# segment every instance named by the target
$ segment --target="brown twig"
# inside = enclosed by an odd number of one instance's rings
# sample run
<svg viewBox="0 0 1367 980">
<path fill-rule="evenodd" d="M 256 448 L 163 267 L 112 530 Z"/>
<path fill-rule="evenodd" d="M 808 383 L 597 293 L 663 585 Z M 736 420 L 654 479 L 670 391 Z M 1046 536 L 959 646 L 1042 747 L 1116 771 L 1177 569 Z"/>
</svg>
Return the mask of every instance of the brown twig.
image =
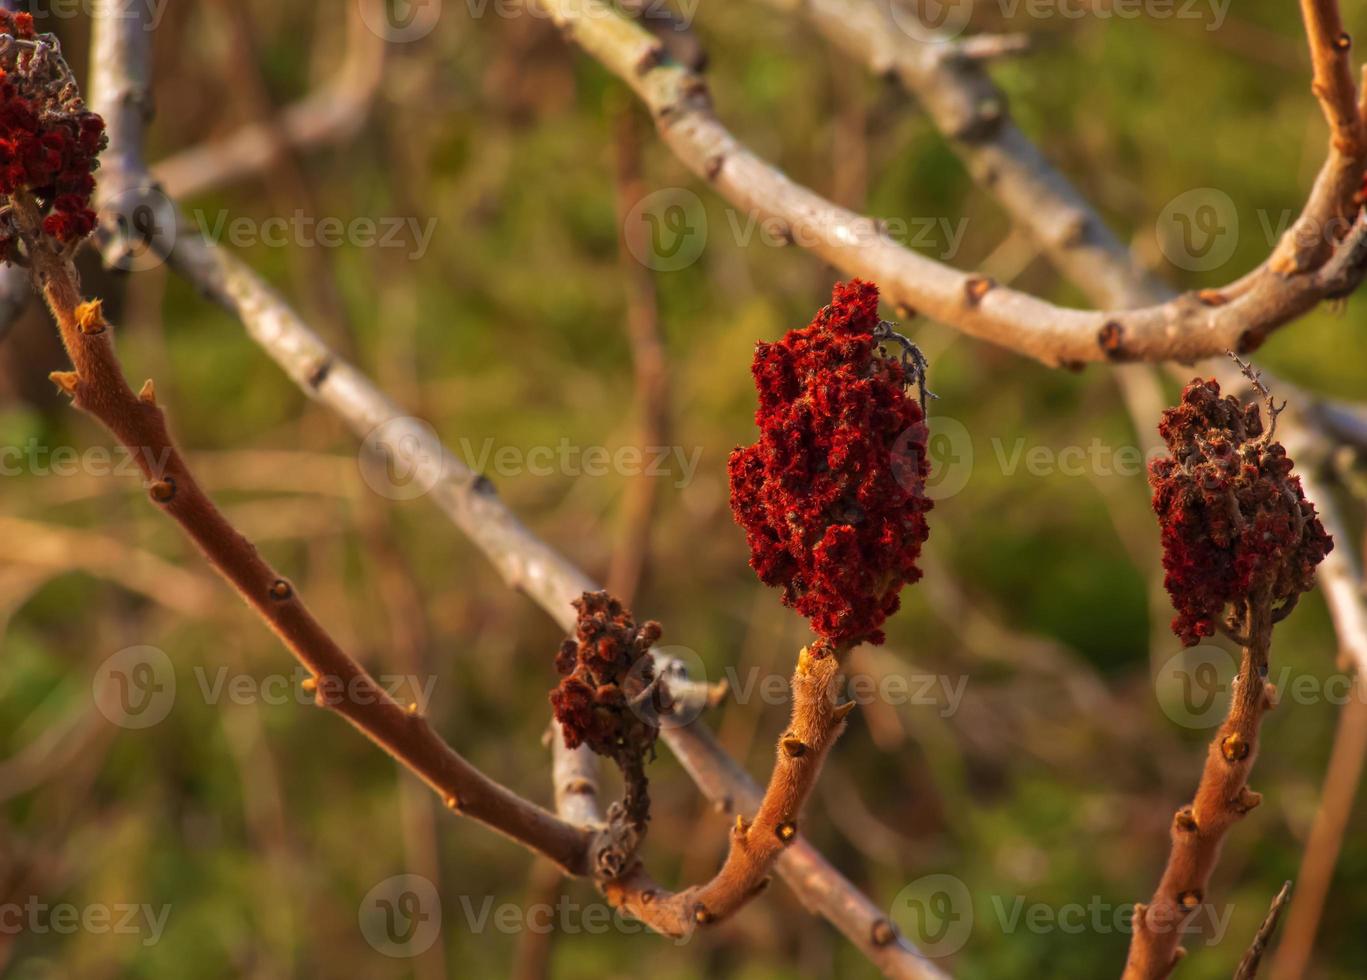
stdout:
<svg viewBox="0 0 1367 980">
<path fill-rule="evenodd" d="M 150 498 L 175 521 L 312 674 L 317 704 L 337 711 L 374 742 L 425 780 L 452 807 L 543 853 L 572 873 L 582 872 L 590 834 L 529 803 L 483 775 L 444 742 L 417 711 L 399 706 L 357 662 L 345 653 L 306 608 L 291 585 L 263 560 L 253 545 L 232 526 L 201 489 L 171 439 L 150 379 L 136 394 L 125 380 L 111 344 L 111 331 L 98 302 L 84 301 L 70 255 L 49 246 L 42 236 L 36 207 L 22 196 L 12 200 L 29 249 L 31 275 L 55 319 L 75 371 L 54 373 L 54 381 L 79 407 L 99 420 L 132 453 L 146 479 Z"/>
<path fill-rule="evenodd" d="M 1135 906 L 1131 943 L 1123 980 L 1161 980 L 1168 977 L 1186 951 L 1179 945 L 1183 928 L 1193 913 L 1205 903 L 1210 876 L 1229 828 L 1261 802 L 1261 797 L 1247 788 L 1247 779 L 1257 753 L 1259 728 L 1265 712 L 1273 705 L 1275 694 L 1265 680 L 1271 639 L 1273 610 L 1266 594 L 1248 598 L 1242 629 L 1251 641 L 1243 650 L 1241 664 L 1233 689 L 1229 714 L 1212 741 L 1193 803 L 1177 811 L 1171 826 L 1171 854 L 1151 903 Z"/>
<path fill-rule="evenodd" d="M 535 0 L 570 39 L 628 84 L 649 107 L 665 142 L 685 164 L 737 207 L 782 224 L 790 239 L 844 271 L 878 282 L 889 302 L 908 306 L 967 333 L 1055 365 L 1115 360 L 1118 336 L 1125 360 L 1186 362 L 1232 350 L 1254 349 L 1272 331 L 1360 280 L 1367 268 L 1355 262 L 1345 286 L 1342 269 L 1324 275 L 1322 249 L 1299 244 L 1324 242 L 1343 219 L 1342 203 L 1361 185 L 1364 162 L 1333 147 L 1302 215 L 1267 262 L 1221 292 L 1218 306 L 1195 294 L 1137 309 L 1089 311 L 1063 308 L 928 259 L 896 243 L 876 220 L 844 209 L 797 184 L 746 148 L 715 116 L 702 77 L 666 59 L 658 39 L 599 0 Z M 995 126 L 1001 110 L 992 106 L 985 124 Z M 969 123 L 983 123 L 980 104 Z"/>
<path fill-rule="evenodd" d="M 780 854 L 797 839 L 799 814 L 816 782 L 829 750 L 840 735 L 853 702 L 837 705 L 836 694 L 847 650 L 802 650 L 792 683 L 792 716 L 787 730 L 780 738 L 769 783 L 752 821 L 738 815 L 726 860 L 718 873 L 707 883 L 674 893 L 664 892 L 639 863 L 620 878 L 604 883 L 603 890 L 609 901 L 668 936 L 686 936 L 697 926 L 720 922 L 738 911 L 768 884 L 769 875 Z"/>
<path fill-rule="evenodd" d="M 1246 952 L 1234 974 L 1233 980 L 1254 980 L 1261 963 L 1263 954 L 1275 931 L 1282 912 L 1290 898 L 1291 882 L 1287 880 L 1274 898 L 1267 915 L 1257 931 L 1250 947 Z"/>
</svg>

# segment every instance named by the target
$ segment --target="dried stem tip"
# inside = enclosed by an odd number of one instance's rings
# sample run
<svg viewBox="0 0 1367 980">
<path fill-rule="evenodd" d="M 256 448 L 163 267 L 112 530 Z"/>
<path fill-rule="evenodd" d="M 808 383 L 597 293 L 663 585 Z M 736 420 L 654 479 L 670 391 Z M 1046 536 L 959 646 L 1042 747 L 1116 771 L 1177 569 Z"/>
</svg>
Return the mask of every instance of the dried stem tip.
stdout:
<svg viewBox="0 0 1367 980">
<path fill-rule="evenodd" d="M 1149 467 L 1154 509 L 1161 523 L 1165 582 L 1177 611 L 1172 629 L 1188 645 L 1193 645 L 1227 622 L 1227 608 L 1237 609 L 1253 595 L 1267 595 L 1275 605 L 1286 606 L 1313 585 L 1314 569 L 1334 545 L 1304 493 L 1283 446 L 1266 433 L 1259 407 L 1222 394 L 1217 381 L 1196 379 L 1185 388 L 1180 405 L 1165 412 L 1159 430 L 1170 452 Z"/>
<path fill-rule="evenodd" d="M 96 216 L 90 205 L 98 154 L 106 144 L 103 119 L 85 109 L 74 79 L 54 36 L 35 33 L 32 16 L 0 10 L 0 195 L 11 201 L 21 197 L 33 203 L 42 228 L 20 228 L 13 208 L 0 211 L 0 261 L 19 258 L 18 244 L 22 239 L 25 249 L 36 248 L 39 231 L 61 250 L 74 245 L 93 230 Z"/>
</svg>

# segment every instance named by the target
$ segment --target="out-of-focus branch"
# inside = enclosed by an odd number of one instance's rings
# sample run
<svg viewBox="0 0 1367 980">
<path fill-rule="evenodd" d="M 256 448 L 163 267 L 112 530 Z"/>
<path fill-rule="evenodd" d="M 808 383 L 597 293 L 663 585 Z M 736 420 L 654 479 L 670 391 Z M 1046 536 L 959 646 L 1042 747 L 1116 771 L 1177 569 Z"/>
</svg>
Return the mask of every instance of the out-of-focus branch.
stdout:
<svg viewBox="0 0 1367 980">
<path fill-rule="evenodd" d="M 650 446 L 664 446 L 668 438 L 669 412 L 668 376 L 653 273 L 634 257 L 643 254 L 644 224 L 628 220 L 632 209 L 646 193 L 641 175 L 641 127 L 634 104 L 617 110 L 615 142 L 617 216 L 620 229 L 619 256 L 626 295 L 626 325 L 631 348 L 634 373 L 634 405 L 639 445 L 644 452 Z M 659 481 L 643 473 L 627 484 L 622 509 L 621 525 L 607 578 L 608 591 L 627 605 L 632 602 L 648 559 Z"/>
<path fill-rule="evenodd" d="M 1252 350 L 1271 332 L 1328 298 L 1341 295 L 1367 273 L 1367 259 L 1354 247 L 1351 267 L 1330 269 L 1318 246 L 1329 229 L 1348 230 L 1341 203 L 1352 198 L 1362 180 L 1363 160 L 1333 146 L 1304 211 L 1266 263 L 1231 286 L 1141 308 L 1092 311 L 1063 308 L 921 256 L 892 240 L 879 222 L 840 207 L 797 184 L 746 148 L 714 115 L 703 78 L 670 60 L 658 39 L 599 0 L 535 0 L 570 39 L 629 85 L 651 110 L 663 139 L 686 165 L 737 207 L 782 224 L 791 240 L 847 272 L 878 282 L 890 301 L 913 308 L 971 335 L 1056 365 L 1104 361 L 1191 361 L 1231 349 Z M 979 105 L 967 126 L 981 124 Z M 997 104 L 987 125 L 996 125 Z"/>
<path fill-rule="evenodd" d="M 7 265 L 0 267 L 0 343 L 4 340 L 19 317 L 27 307 L 32 297 L 32 290 L 26 273 L 21 269 Z"/>
<path fill-rule="evenodd" d="M 1287 881 L 1273 900 L 1267 915 L 1257 931 L 1253 941 L 1241 961 L 1232 980 L 1255 980 L 1264 952 L 1274 933 L 1283 910 L 1289 901 L 1291 889 L 1291 882 Z"/>
<path fill-rule="evenodd" d="M 1342 706 L 1321 793 L 1320 803 L 1307 841 L 1298 878 L 1297 899 L 1288 916 L 1287 924 L 1272 963 L 1272 976 L 1278 980 L 1297 980 L 1305 975 L 1311 959 L 1318 927 L 1341 851 L 1344 832 L 1361 782 L 1367 754 L 1367 645 L 1367 594 L 1362 587 L 1362 571 L 1347 544 L 1348 537 L 1331 498 L 1308 469 L 1301 479 L 1307 494 L 1316 499 L 1322 522 L 1339 543 L 1322 564 L 1318 576 L 1340 644 L 1342 658 L 1354 665 L 1357 674 L 1346 703 Z"/>
<path fill-rule="evenodd" d="M 1297 899 L 1287 918 L 1287 923 L 1271 964 L 1271 976 L 1276 980 L 1298 980 L 1307 976 L 1321 919 L 1341 850 L 1347 823 L 1360 786 L 1367 753 L 1367 689 L 1359 677 L 1340 712 L 1335 738 L 1326 770 L 1318 809 L 1307 841 L 1298 876 Z"/>
<path fill-rule="evenodd" d="M 252 122 L 227 135 L 178 152 L 152 166 L 152 175 L 170 197 L 180 200 L 268 170 L 276 159 L 282 139 L 294 150 L 305 151 L 351 139 L 366 121 L 382 80 L 386 43 L 381 35 L 367 27 L 362 15 L 362 6 L 382 7 L 384 0 L 361 0 L 348 6 L 346 53 L 342 65 L 327 82 L 281 111 L 276 119 Z"/>
</svg>

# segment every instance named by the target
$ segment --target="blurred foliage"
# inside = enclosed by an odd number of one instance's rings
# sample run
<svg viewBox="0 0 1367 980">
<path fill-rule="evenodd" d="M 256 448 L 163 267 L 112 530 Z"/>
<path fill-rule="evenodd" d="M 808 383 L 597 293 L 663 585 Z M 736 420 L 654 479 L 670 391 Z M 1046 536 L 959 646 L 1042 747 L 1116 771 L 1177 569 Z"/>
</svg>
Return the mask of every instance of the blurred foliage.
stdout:
<svg viewBox="0 0 1367 980">
<path fill-rule="evenodd" d="M 450 815 L 340 720 L 296 704 L 237 703 L 204 695 L 220 668 L 261 681 L 293 669 L 281 647 L 143 500 L 132 477 L 6 475 L 3 515 L 104 536 L 126 553 L 113 569 L 80 570 L 94 545 L 0 563 L 4 672 L 0 676 L 0 758 L 16 759 L 50 731 L 91 716 L 92 677 L 111 652 L 148 643 L 172 657 L 178 692 L 171 714 L 149 730 L 119 731 L 97 716 L 77 748 L 5 796 L 0 851 L 7 894 L 86 906 L 128 902 L 171 907 L 163 936 L 25 931 L 8 952 L 13 977 L 506 976 L 533 933 L 478 922 L 481 907 L 554 902 L 522 849 Z M 804 827 L 835 865 L 887 906 L 924 874 L 954 874 L 972 894 L 972 935 L 949 962 L 962 978 L 1117 975 L 1129 937 L 1121 929 L 1007 927 L 999 910 L 1017 905 L 1118 907 L 1151 894 L 1166 848 L 1169 816 L 1193 788 L 1208 732 L 1180 728 L 1160 710 L 1149 676 L 1177 650 L 1164 602 L 1150 602 L 1159 556 L 1143 475 L 1039 473 L 1002 464 L 1019 450 L 1140 446 L 1108 368 L 1055 372 L 918 319 L 902 325 L 932 354 L 936 413 L 964 426 L 973 464 L 966 484 L 932 513 L 932 567 L 863 669 L 968 679 L 961 705 L 874 705 L 857 715 Z M 221 211 L 258 220 L 298 207 L 311 216 L 435 219 L 429 249 L 240 248 L 326 335 L 474 465 L 484 447 L 625 446 L 637 438 L 613 181 L 613 119 L 636 109 L 619 83 L 560 42 L 543 20 L 450 2 L 432 35 L 390 48 L 377 109 L 355 140 L 302 158 L 308 201 L 270 174 L 186 202 L 211 227 Z M 385 502 L 361 482 L 351 435 L 297 391 L 231 320 L 162 268 L 115 281 L 89 263 L 88 284 L 111 298 L 130 375 L 154 375 L 177 433 L 230 513 L 373 671 L 434 677 L 432 721 L 473 762 L 533 799 L 550 797 L 543 734 L 558 631 L 425 502 Z M 1256 265 L 1270 248 L 1258 217 L 1300 207 L 1325 143 L 1294 5 L 1253 0 L 1212 18 L 1033 17 L 1009 4 L 979 4 L 974 29 L 1030 31 L 1038 50 L 993 68 L 1018 120 L 1146 261 L 1180 287 L 1217 286 Z M 670 367 L 672 444 L 702 455 L 693 479 L 662 478 L 646 578 L 633 606 L 703 661 L 711 678 L 788 671 L 803 628 L 754 580 L 726 504 L 725 456 L 751 434 L 750 347 L 804 322 L 827 298 L 835 273 L 799 250 L 736 241 L 737 216 L 651 138 L 643 149 L 650 188 L 689 187 L 703 199 L 710 238 L 697 264 L 654 277 Z M 701 5 L 696 18 L 719 113 L 742 139 L 801 182 L 882 216 L 968 222 L 953 264 L 994 262 L 1011 229 L 909 97 L 836 55 L 801 22 L 743 2 Z M 229 43 L 220 4 L 169 4 L 156 37 L 158 116 L 151 135 L 152 159 L 230 130 L 249 116 L 234 89 L 256 71 L 277 103 L 302 95 L 339 63 L 345 30 L 335 6 L 252 0 L 259 65 Z M 1317 802 L 1337 707 L 1288 699 L 1269 719 L 1254 782 L 1267 802 L 1231 835 L 1212 892 L 1232 913 L 1218 946 L 1191 940 L 1185 980 L 1228 977 L 1283 879 L 1294 877 Z M 862 977 L 872 972 L 852 948 L 780 886 L 732 922 L 680 949 L 658 938 L 562 919 L 550 952 L 553 977 Z M 499 492 L 530 527 L 596 577 L 606 574 L 630 478 L 492 474 Z M 32 310 L 0 351 L 0 438 L 6 446 L 98 446 L 108 437 L 34 384 L 61 361 L 45 319 Z M 1361 297 L 1276 333 L 1258 361 L 1308 389 L 1359 398 L 1367 382 Z M 666 753 L 651 771 L 656 813 L 648 858 L 667 882 L 709 874 L 723 850 L 727 828 Z M 1153 225 L 1165 202 L 1194 187 L 1219 188 L 1233 200 L 1243 229 L 1234 258 L 1216 270 L 1187 274 L 1163 262 Z M 389 959 L 365 941 L 357 910 L 378 882 L 409 871 L 439 884 L 442 930 L 432 952 Z M 1314 977 L 1359 977 L 1367 959 L 1364 814 L 1357 808 L 1322 925 Z M 1334 638 L 1321 599 L 1311 596 L 1277 634 L 1273 668 L 1322 680 L 1336 673 Z M 787 707 L 752 697 L 707 720 L 758 778 Z M 121 578 L 147 552 L 170 560 L 192 576 L 139 594 Z M 1064 303 L 1082 299 L 1036 257 L 1013 283 Z M 89 26 L 79 17 L 56 25 L 79 68 Z M 582 882 L 562 887 L 575 910 L 602 904 Z M 185 614 L 197 586 L 212 599 L 200 616 Z M 319 300 L 330 287 L 340 299 L 340 317 Z M 1349 8 L 1350 29 L 1367 29 L 1360 7 Z"/>
</svg>

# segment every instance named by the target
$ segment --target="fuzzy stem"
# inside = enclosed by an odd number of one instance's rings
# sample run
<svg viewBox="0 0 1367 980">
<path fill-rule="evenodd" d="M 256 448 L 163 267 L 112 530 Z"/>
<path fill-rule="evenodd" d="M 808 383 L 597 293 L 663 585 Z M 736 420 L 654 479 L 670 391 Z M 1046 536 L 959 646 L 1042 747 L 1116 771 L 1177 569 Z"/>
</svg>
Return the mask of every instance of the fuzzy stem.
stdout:
<svg viewBox="0 0 1367 980">
<path fill-rule="evenodd" d="M 1259 730 L 1263 716 L 1274 704 L 1275 695 L 1266 679 L 1272 629 L 1273 612 L 1268 595 L 1251 598 L 1243 629 L 1251 641 L 1244 647 L 1228 715 L 1209 746 L 1205 766 L 1192 804 L 1178 811 L 1172 823 L 1170 856 L 1157 889 L 1149 904 L 1135 906 L 1134 931 L 1122 980 L 1160 980 L 1169 976 L 1186 951 L 1179 945 L 1183 927 L 1205 900 L 1210 877 L 1218 860 L 1225 835 L 1234 824 L 1262 801 L 1259 795 L 1248 790 L 1247 779 L 1257 754 Z"/>
<path fill-rule="evenodd" d="M 737 818 L 726 860 L 716 875 L 706 883 L 674 893 L 664 892 L 638 863 L 622 877 L 604 884 L 603 890 L 610 902 L 668 936 L 685 936 L 696 926 L 719 922 L 731 916 L 763 890 L 778 859 L 797 839 L 798 816 L 817 781 L 829 750 L 843 731 L 852 704 L 836 704 L 836 694 L 849 648 L 814 651 L 804 648 L 793 676 L 793 701 L 790 725 L 778 742 L 775 764 L 766 790 L 753 819 Z"/>
</svg>

